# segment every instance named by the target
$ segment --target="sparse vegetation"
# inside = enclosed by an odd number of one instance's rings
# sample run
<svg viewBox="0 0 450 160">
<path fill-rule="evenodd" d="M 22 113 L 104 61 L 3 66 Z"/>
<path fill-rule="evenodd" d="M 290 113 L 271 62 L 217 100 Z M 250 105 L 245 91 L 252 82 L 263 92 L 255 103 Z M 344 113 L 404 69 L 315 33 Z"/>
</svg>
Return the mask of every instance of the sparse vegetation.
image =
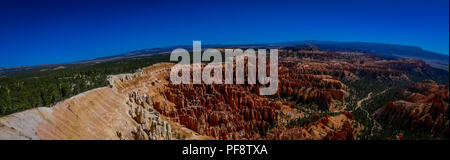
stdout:
<svg viewBox="0 0 450 160">
<path fill-rule="evenodd" d="M 169 60 L 169 54 L 159 54 L 161 55 L 156 55 L 126 59 L 124 59 L 98 63 L 94 62 L 75 64 L 68 64 L 64 66 L 65 68 L 54 70 L 51 68 L 44 69 L 40 68 L 28 70 L 18 71 L 10 73 L 4 77 L 0 78 L 0 116 L 1 116 L 28 109 L 38 107 L 50 106 L 60 101 L 91 89 L 106 86 L 109 84 L 106 79 L 108 75 L 134 72 L 138 69 L 155 63 L 167 61 Z"/>
</svg>

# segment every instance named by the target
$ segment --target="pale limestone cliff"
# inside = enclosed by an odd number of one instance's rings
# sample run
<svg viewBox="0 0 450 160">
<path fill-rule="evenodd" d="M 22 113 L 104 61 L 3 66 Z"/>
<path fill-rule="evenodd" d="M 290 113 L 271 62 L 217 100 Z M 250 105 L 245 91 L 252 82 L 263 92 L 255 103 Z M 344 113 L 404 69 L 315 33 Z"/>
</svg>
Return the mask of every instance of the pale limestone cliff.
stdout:
<svg viewBox="0 0 450 160">
<path fill-rule="evenodd" d="M 136 94 L 150 84 L 151 79 L 153 83 L 157 83 L 157 79 L 150 78 L 169 68 L 170 64 L 159 64 L 147 68 L 143 71 L 133 74 L 110 76 L 111 88 L 105 87 L 94 89 L 75 96 L 58 103 L 51 107 L 44 107 L 36 108 L 16 113 L 0 118 L 0 139 L 131 139 L 144 140 L 153 139 L 157 140 L 162 139 L 173 139 L 172 127 L 168 121 L 162 119 L 158 112 L 154 111 L 149 94 L 141 95 Z"/>
</svg>

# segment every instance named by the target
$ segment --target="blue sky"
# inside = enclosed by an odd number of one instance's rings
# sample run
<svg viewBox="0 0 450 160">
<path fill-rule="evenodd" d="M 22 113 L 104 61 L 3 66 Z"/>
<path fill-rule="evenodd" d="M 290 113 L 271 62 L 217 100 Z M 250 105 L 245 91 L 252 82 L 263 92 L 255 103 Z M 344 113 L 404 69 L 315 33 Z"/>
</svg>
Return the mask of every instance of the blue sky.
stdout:
<svg viewBox="0 0 450 160">
<path fill-rule="evenodd" d="M 449 0 L 408 1 L 360 0 L 347 0 L 337 1 L 319 0 L 297 1 L 216 1 L 212 2 L 202 1 L 179 2 L 175 1 L 148 1 L 138 0 L 130 1 L 82 0 L 70 1 L 32 0 L 28 1 L 20 0 L 1 0 L 0 5 L 0 67 L 7 67 L 71 62 L 119 54 L 138 49 L 190 44 L 195 40 L 202 40 L 202 44 L 237 44 L 275 42 L 307 40 L 356 41 L 400 44 L 418 46 L 424 49 L 445 54 L 449 54 Z"/>
</svg>

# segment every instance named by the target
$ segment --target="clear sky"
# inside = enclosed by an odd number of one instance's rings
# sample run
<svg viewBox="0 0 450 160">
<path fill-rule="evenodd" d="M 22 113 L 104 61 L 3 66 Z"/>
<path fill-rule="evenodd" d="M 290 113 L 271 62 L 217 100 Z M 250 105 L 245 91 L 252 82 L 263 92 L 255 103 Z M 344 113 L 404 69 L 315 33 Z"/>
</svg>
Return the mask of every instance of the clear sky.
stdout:
<svg viewBox="0 0 450 160">
<path fill-rule="evenodd" d="M 320 40 L 376 42 L 418 46 L 424 49 L 445 54 L 449 54 L 449 0 L 402 1 L 388 0 L 344 0 L 334 1 L 318 0 L 296 1 L 221 1 L 208 2 L 196 1 L 185 2 L 171 1 L 155 1 L 131 0 L 127 1 L 85 0 L 60 0 L 56 1 L 44 0 L 0 0 L 0 67 L 5 67 L 72 62 L 119 54 L 139 49 L 191 44 L 193 40 L 202 40 L 202 44 L 233 44 L 278 42 L 304 40 Z"/>
</svg>

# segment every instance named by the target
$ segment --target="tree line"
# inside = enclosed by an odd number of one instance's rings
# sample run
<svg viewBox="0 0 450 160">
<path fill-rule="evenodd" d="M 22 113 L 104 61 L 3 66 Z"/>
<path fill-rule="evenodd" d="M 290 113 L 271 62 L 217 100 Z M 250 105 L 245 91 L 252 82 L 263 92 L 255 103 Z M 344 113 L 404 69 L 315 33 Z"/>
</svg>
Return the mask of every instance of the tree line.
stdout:
<svg viewBox="0 0 450 160">
<path fill-rule="evenodd" d="M 108 85 L 107 76 L 117 74 L 134 72 L 140 68 L 149 66 L 155 63 L 169 61 L 169 54 L 159 54 L 150 56 L 117 60 L 105 62 L 94 62 L 79 64 L 69 64 L 56 67 L 40 68 L 9 73 L 0 79 L 0 116 L 2 116 L 32 108 L 39 107 L 48 107 L 53 105 L 60 101 L 86 91 L 96 88 Z"/>
</svg>

